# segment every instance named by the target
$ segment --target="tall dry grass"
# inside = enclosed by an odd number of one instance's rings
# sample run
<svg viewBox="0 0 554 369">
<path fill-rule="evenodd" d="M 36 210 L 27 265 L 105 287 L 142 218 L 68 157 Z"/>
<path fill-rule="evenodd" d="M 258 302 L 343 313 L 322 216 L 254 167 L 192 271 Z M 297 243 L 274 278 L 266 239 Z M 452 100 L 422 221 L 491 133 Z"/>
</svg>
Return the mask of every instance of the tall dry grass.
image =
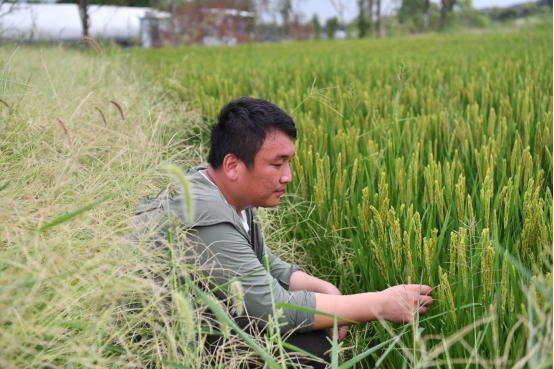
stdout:
<svg viewBox="0 0 554 369">
<path fill-rule="evenodd" d="M 203 148 L 193 137 L 205 128 L 195 113 L 155 84 L 148 83 L 140 69 L 131 69 L 126 52 L 108 52 L 103 55 L 57 47 L 43 49 L 2 46 L 0 50 L 1 80 L 0 96 L 7 103 L 0 111 L 0 205 L 0 368 L 42 367 L 140 367 L 149 364 L 171 367 L 170 362 L 198 368 L 206 358 L 191 345 L 185 344 L 180 329 L 181 309 L 168 309 L 167 297 L 171 292 L 166 283 L 155 283 L 154 278 L 168 268 L 163 251 L 131 243 L 129 222 L 138 201 L 143 196 L 155 192 L 170 181 L 162 168 L 168 161 L 185 166 L 200 163 Z"/>
</svg>

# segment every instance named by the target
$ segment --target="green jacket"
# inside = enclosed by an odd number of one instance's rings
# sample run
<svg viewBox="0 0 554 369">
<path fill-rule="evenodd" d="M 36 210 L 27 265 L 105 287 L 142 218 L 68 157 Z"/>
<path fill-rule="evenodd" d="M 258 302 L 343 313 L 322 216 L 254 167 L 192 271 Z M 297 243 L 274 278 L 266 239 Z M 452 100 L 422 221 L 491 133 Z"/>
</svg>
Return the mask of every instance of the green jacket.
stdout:
<svg viewBox="0 0 554 369">
<path fill-rule="evenodd" d="M 206 274 L 210 274 L 217 284 L 222 284 L 263 268 L 263 256 L 268 254 L 271 278 L 264 270 L 240 279 L 243 295 L 244 308 L 247 315 L 265 320 L 272 311 L 270 289 L 272 289 L 276 303 L 282 302 L 315 309 L 315 296 L 313 292 L 303 291 L 288 292 L 292 272 L 302 270 L 298 267 L 288 264 L 272 254 L 265 244 L 260 225 L 254 222 L 254 213 L 252 209 L 245 210 L 250 231 L 246 232 L 234 207 L 228 204 L 219 189 L 198 172 L 206 167 L 193 167 L 187 171 L 186 177 L 189 182 L 193 208 L 193 219 L 187 219 L 185 213 L 184 197 L 180 192 L 169 196 L 166 190 L 156 197 L 146 198 L 138 207 L 136 213 L 138 222 L 149 223 L 158 223 L 162 220 L 177 216 L 182 227 L 186 228 L 193 247 L 186 252 L 188 258 L 194 258 L 195 264 Z M 313 314 L 294 310 L 284 309 L 282 332 L 294 329 L 299 332 L 310 332 L 314 319 Z"/>
</svg>

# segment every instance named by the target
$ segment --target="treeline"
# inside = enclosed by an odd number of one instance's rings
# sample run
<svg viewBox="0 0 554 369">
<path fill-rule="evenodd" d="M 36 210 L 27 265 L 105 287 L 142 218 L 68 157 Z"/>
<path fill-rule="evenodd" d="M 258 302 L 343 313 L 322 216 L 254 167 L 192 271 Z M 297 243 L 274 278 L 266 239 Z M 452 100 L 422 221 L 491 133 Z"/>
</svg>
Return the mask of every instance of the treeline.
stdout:
<svg viewBox="0 0 554 369">
<path fill-rule="evenodd" d="M 392 10 L 389 3 L 384 10 L 384 0 L 324 0 L 334 8 L 336 15 L 324 20 L 319 19 L 317 15 L 309 16 L 302 11 L 305 0 L 98 0 L 58 0 L 58 2 L 78 3 L 80 9 L 84 35 L 88 34 L 88 6 L 92 4 L 101 5 L 131 6 L 150 7 L 171 13 L 174 33 L 189 43 L 199 42 L 212 29 L 217 29 L 217 37 L 221 38 L 224 34 L 231 35 L 240 42 L 249 41 L 271 41 L 316 39 L 352 38 L 399 36 L 427 32 L 437 32 L 459 28 L 483 28 L 514 21 L 521 18 L 536 16 L 550 17 L 552 13 L 552 0 L 542 0 L 536 1 L 522 0 L 521 4 L 508 7 L 496 7 L 484 9 L 474 9 L 471 0 L 441 0 L 437 3 L 429 0 L 400 0 Z M 231 9 L 249 13 L 249 15 L 231 15 L 222 11 Z M 356 9 L 356 18 L 346 20 L 347 9 Z"/>
</svg>

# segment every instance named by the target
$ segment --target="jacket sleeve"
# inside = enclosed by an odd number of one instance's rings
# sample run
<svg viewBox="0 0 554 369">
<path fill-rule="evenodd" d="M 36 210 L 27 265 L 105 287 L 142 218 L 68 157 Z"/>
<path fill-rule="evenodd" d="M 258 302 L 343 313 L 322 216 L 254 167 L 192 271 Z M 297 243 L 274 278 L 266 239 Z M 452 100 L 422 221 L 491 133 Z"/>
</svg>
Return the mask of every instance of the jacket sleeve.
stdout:
<svg viewBox="0 0 554 369">
<path fill-rule="evenodd" d="M 250 316 L 258 318 L 262 321 L 267 321 L 269 314 L 273 315 L 270 290 L 271 288 L 276 303 L 285 303 L 315 309 L 315 293 L 307 291 L 298 291 L 290 292 L 280 284 L 280 278 L 288 283 L 291 275 L 287 275 L 292 267 L 278 258 L 270 254 L 270 265 L 276 265 L 275 270 L 268 274 L 256 256 L 245 237 L 236 230 L 234 226 L 228 223 L 222 223 L 204 227 L 197 227 L 192 230 L 190 238 L 193 242 L 193 250 L 199 263 L 198 267 L 203 273 L 211 276 L 217 284 L 221 285 L 235 279 L 242 277 L 239 281 L 243 292 L 243 301 L 246 312 Z M 314 319 L 313 314 L 289 309 L 283 309 L 284 317 L 280 320 L 282 333 L 294 329 L 298 332 L 311 332 Z"/>
<path fill-rule="evenodd" d="M 270 270 L 272 277 L 276 279 L 282 287 L 288 291 L 290 284 L 290 279 L 292 275 L 295 271 L 303 271 L 300 267 L 288 263 L 282 260 L 278 257 L 272 254 L 268 247 L 266 245 L 264 240 L 264 255 L 269 255 L 269 262 Z"/>
</svg>

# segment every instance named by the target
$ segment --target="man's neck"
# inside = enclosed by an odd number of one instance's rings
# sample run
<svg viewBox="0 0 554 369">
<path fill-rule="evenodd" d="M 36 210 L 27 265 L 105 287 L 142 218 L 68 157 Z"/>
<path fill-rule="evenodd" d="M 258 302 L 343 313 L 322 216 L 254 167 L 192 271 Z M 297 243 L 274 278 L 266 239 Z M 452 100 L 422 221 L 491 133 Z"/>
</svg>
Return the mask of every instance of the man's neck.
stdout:
<svg viewBox="0 0 554 369">
<path fill-rule="evenodd" d="M 227 179 L 221 176 L 225 175 L 215 170 L 211 166 L 207 166 L 209 167 L 203 171 L 214 184 L 220 191 L 229 205 L 231 205 L 235 208 L 238 215 L 241 216 L 241 212 L 243 209 L 238 206 L 236 200 L 232 197 L 230 192 L 226 184 Z"/>
</svg>

